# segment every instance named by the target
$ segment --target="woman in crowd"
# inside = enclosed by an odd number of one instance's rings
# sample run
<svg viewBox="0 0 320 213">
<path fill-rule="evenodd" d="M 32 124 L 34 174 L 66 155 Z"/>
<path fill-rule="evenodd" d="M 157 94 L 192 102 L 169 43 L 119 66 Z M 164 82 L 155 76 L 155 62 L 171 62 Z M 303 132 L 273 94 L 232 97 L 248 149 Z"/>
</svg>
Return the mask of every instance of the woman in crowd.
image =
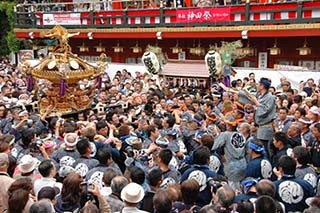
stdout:
<svg viewBox="0 0 320 213">
<path fill-rule="evenodd" d="M 198 212 L 201 208 L 195 204 L 198 198 L 199 190 L 200 192 L 200 187 L 197 181 L 193 179 L 190 179 L 183 182 L 182 181 L 181 188 L 182 198 L 182 202 L 174 202 L 173 204 L 172 211 L 175 212 L 181 212 L 185 210 L 188 210 L 195 213 L 196 212 Z"/>
<path fill-rule="evenodd" d="M 8 212 L 11 213 L 28 213 L 30 207 L 36 199 L 36 197 L 34 196 L 32 179 L 28 177 L 23 177 L 16 180 L 16 181 L 12 183 L 8 190 L 9 199 L 8 200 Z"/>
<path fill-rule="evenodd" d="M 84 182 L 82 178 L 79 174 L 75 173 L 71 173 L 64 179 L 61 193 L 56 199 L 57 202 L 54 207 L 56 212 L 61 213 L 68 211 L 69 212 L 73 212 L 80 209 L 80 200 L 82 189 L 81 183 Z"/>
<path fill-rule="evenodd" d="M 206 80 L 188 79 L 161 79 L 159 84 L 148 74 L 131 76 L 125 71 L 116 73 L 115 80 L 103 80 L 103 86 L 94 98 L 92 107 L 80 112 L 64 115 L 62 119 L 57 116 L 51 116 L 41 120 L 41 129 L 26 126 L 22 118 L 38 117 L 36 110 L 23 111 L 16 103 L 28 103 L 24 100 L 32 95 L 19 86 L 25 86 L 25 79 L 12 80 L 21 73 L 17 69 L 15 75 L 0 70 L 0 79 L 2 106 L 0 102 L 0 152 L 17 157 L 17 167 L 23 177 L 13 182 L 8 191 L 8 212 L 13 213 L 28 212 L 30 205 L 36 200 L 33 195 L 33 181 L 25 176 L 37 176 L 39 161 L 48 158 L 53 161 L 59 172 L 54 178 L 64 184 L 60 192 L 55 192 L 53 188 L 49 196 L 45 190 L 40 197 L 51 199 L 55 212 L 110 212 L 110 207 L 118 207 L 119 213 L 124 205 L 123 213 L 130 211 L 141 212 L 140 200 L 144 200 L 144 195 L 154 195 L 153 206 L 156 212 L 200 212 L 200 206 L 210 205 L 201 212 L 226 212 L 236 211 L 241 212 L 253 212 L 252 205 L 255 201 L 247 200 L 231 208 L 242 174 L 247 169 L 248 137 L 256 141 L 257 130 L 265 128 L 272 130 L 274 121 L 279 119 L 280 108 L 284 106 L 290 109 L 290 114 L 282 117 L 296 121 L 293 137 L 299 140 L 301 135 L 312 152 L 312 164 L 320 169 L 318 161 L 320 132 L 319 124 L 320 114 L 318 96 L 306 97 L 295 91 L 287 84 L 267 95 L 271 101 L 276 98 L 272 95 L 278 96 L 279 112 L 275 114 L 266 112 L 268 122 L 257 121 L 257 109 L 263 110 L 266 105 L 262 103 L 263 95 L 267 90 L 266 84 L 273 84 L 267 78 L 256 83 L 253 72 L 249 76 L 252 93 L 246 94 L 241 81 L 231 87 L 237 95 L 232 96 L 230 88 L 214 87 L 207 88 Z M 275 174 L 268 180 L 273 187 L 271 200 L 284 201 L 300 200 L 299 190 L 293 190 L 295 184 L 306 183 L 301 178 L 294 183 L 287 184 L 288 175 L 293 174 L 296 166 L 292 160 L 285 159 L 279 168 L 273 172 L 281 177 L 281 184 L 275 180 Z M 109 175 L 107 170 L 121 170 L 127 173 L 129 181 L 142 185 L 144 189 L 130 195 L 131 191 L 126 191 L 126 201 L 120 197 L 123 187 L 118 175 L 105 182 Z M 267 150 L 271 159 L 279 152 L 279 157 L 291 154 L 282 148 L 288 144 L 286 136 L 275 141 L 277 150 L 269 148 L 261 150 L 263 156 Z M 77 147 L 82 151 L 81 159 L 99 159 L 99 166 L 90 169 L 77 161 L 80 157 Z M 7 167 L 8 160 L 0 158 L 0 174 L 12 176 Z M 259 183 L 259 190 L 270 191 L 269 184 Z M 215 171 L 223 164 L 228 166 L 224 167 L 221 178 Z M 273 142 L 273 134 L 266 134 L 264 142 Z M 90 147 L 77 139 L 87 137 L 90 142 Z M 151 172 L 155 168 L 160 168 L 162 172 L 153 177 Z M 92 86 L 89 80 L 80 82 L 84 88 Z M 313 196 L 314 191 L 303 190 L 304 195 Z M 74 171 L 79 171 L 85 176 L 87 183 Z M 21 122 L 21 131 L 15 131 L 16 124 Z M 203 144 L 202 138 L 209 136 L 210 140 Z M 156 153 L 161 153 L 161 158 L 155 160 Z M 262 168 L 268 166 L 262 162 L 258 166 Z M 250 190 L 253 194 L 256 186 L 252 186 Z M 17 136 L 9 136 L 12 131 Z M 47 140 L 43 140 L 42 135 L 46 135 Z M 221 160 L 214 157 L 218 153 Z M 43 205 L 36 202 L 35 207 Z M 109 190 L 100 190 L 108 186 Z M 37 103 L 36 96 L 32 100 Z M 214 147 L 214 152 L 208 147 Z M 239 166 L 244 168 L 239 172 Z M 210 198 L 215 193 L 214 199 Z"/>
</svg>

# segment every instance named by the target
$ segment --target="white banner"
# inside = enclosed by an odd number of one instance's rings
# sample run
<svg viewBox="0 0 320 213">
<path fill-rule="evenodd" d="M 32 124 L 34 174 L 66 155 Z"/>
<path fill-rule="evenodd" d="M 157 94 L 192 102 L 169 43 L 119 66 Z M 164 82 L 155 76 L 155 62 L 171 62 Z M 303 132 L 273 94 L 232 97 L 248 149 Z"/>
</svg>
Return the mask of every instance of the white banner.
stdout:
<svg viewBox="0 0 320 213">
<path fill-rule="evenodd" d="M 237 72 L 236 76 L 231 79 L 243 79 L 244 77 L 248 77 L 250 73 L 255 73 L 255 78 L 257 82 L 262 77 L 270 78 L 272 82 L 272 86 L 277 87 L 280 83 L 280 78 L 282 77 L 286 77 L 289 82 L 291 82 L 291 86 L 295 89 L 299 89 L 300 81 L 304 81 L 305 83 L 309 78 L 313 78 L 316 83 L 320 77 L 320 72 L 302 71 L 287 71 L 277 70 L 277 71 L 270 69 L 247 68 L 238 67 L 233 67 Z"/>
<path fill-rule="evenodd" d="M 81 14 L 79 13 L 70 13 L 66 14 L 43 14 L 43 25 L 81 25 Z"/>
<path fill-rule="evenodd" d="M 244 77 L 248 77 L 250 73 L 255 73 L 255 78 L 257 82 L 262 77 L 266 77 L 272 79 L 272 86 L 278 86 L 280 83 L 280 77 L 286 77 L 291 84 L 294 89 L 299 89 L 299 85 L 300 81 L 306 81 L 310 78 L 313 78 L 317 82 L 320 77 L 320 72 L 296 71 L 286 71 L 270 69 L 249 68 L 239 67 L 233 67 L 237 72 L 236 76 L 231 78 L 232 80 L 239 79 L 243 79 Z M 110 63 L 106 69 L 106 73 L 107 72 L 111 79 L 113 79 L 117 71 L 122 71 L 120 70 L 125 69 L 131 73 L 134 78 L 135 76 L 135 72 L 138 71 L 142 73 L 147 72 L 145 68 L 142 64 L 130 64 Z M 31 66 L 36 66 L 39 62 L 39 60 L 28 60 L 31 64 Z M 182 70 L 184 66 L 190 66 L 190 64 L 181 64 Z M 89 63 L 95 66 L 97 63 Z M 194 77 L 196 78 L 196 74 Z M 194 66 L 194 64 L 191 65 Z M 204 67 L 204 65 L 201 66 Z"/>
<path fill-rule="evenodd" d="M 263 69 L 267 68 L 268 62 L 267 57 L 268 59 L 268 53 L 266 52 L 259 52 L 258 61 L 258 67 Z"/>
<path fill-rule="evenodd" d="M 306 67 L 298 66 L 286 65 L 274 64 L 274 69 L 278 70 L 289 71 L 308 71 L 310 70 Z"/>
</svg>

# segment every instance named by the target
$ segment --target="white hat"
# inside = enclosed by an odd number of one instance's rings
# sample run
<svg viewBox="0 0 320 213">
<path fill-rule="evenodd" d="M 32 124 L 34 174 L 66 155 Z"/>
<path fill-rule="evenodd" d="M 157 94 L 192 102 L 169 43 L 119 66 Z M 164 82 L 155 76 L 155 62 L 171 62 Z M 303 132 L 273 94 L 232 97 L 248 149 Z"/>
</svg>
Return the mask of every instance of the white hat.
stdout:
<svg viewBox="0 0 320 213">
<path fill-rule="evenodd" d="M 20 95 L 19 95 L 18 99 L 20 100 L 24 98 L 28 98 L 27 99 L 30 97 L 26 94 L 22 94 Z"/>
<path fill-rule="evenodd" d="M 303 100 L 305 100 L 305 102 L 309 102 L 313 101 L 313 98 L 311 97 L 307 97 Z"/>
<path fill-rule="evenodd" d="M 306 92 L 304 91 L 300 92 L 299 95 L 303 97 L 307 97 L 308 96 Z"/>
<path fill-rule="evenodd" d="M 36 167 L 37 166 L 37 162 L 35 158 L 34 158 L 30 155 L 24 155 L 21 159 L 19 164 L 18 167 L 19 171 L 22 173 L 29 173 L 33 171 Z"/>
<path fill-rule="evenodd" d="M 18 116 L 19 114 L 19 118 L 20 117 L 26 114 L 27 115 L 28 115 L 28 111 L 26 110 L 22 110 L 24 111 L 19 112 Z"/>
<path fill-rule="evenodd" d="M 69 147 L 73 147 L 76 146 L 76 145 L 78 141 L 78 135 L 75 133 L 68 133 L 64 136 L 64 140 L 65 144 Z"/>
<path fill-rule="evenodd" d="M 141 186 L 136 183 L 132 183 L 134 182 L 130 183 L 122 189 L 121 194 L 121 199 L 129 203 L 134 203 L 132 204 L 139 203 L 144 197 L 144 190 Z"/>
<path fill-rule="evenodd" d="M 275 92 L 275 96 L 276 95 L 283 93 L 283 91 L 281 90 L 276 90 Z"/>
<path fill-rule="evenodd" d="M 306 117 L 303 117 L 298 120 L 298 121 L 304 124 L 310 125 L 311 123 L 312 125 L 312 121 Z"/>
<path fill-rule="evenodd" d="M 312 106 L 309 111 L 310 112 L 313 114 L 319 115 L 319 108 L 316 106 Z"/>
</svg>

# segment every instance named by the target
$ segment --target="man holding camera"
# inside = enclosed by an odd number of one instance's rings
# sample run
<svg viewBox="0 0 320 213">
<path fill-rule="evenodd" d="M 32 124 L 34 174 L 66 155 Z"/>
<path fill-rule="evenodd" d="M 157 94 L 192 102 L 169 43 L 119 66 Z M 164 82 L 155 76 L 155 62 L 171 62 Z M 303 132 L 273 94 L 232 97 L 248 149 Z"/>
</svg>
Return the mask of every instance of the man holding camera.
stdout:
<svg viewBox="0 0 320 213">
<path fill-rule="evenodd" d="M 24 129 L 21 134 L 22 134 L 21 139 L 15 145 L 11 152 L 13 157 L 15 157 L 17 160 L 18 161 L 25 155 L 30 154 L 31 150 L 30 149 L 33 142 L 34 144 L 36 137 L 34 129 L 30 128 L 28 129 Z"/>
</svg>

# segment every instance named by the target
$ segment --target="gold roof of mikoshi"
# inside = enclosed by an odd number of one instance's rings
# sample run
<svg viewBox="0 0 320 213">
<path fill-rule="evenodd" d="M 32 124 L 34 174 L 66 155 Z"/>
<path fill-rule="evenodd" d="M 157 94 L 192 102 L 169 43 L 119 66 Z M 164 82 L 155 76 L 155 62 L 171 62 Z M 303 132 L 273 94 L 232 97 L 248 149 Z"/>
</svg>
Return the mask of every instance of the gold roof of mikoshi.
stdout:
<svg viewBox="0 0 320 213">
<path fill-rule="evenodd" d="M 100 57 L 101 61 L 97 62 L 97 66 L 92 65 L 83 60 L 71 52 L 71 48 L 68 43 L 68 39 L 73 36 L 80 34 L 78 33 L 69 34 L 67 30 L 60 26 L 56 26 L 41 36 L 56 39 L 58 43 L 53 50 L 47 56 L 40 60 L 38 64 L 32 67 L 27 60 L 29 56 L 23 57 L 23 63 L 18 66 L 27 77 L 28 87 L 30 91 L 33 89 L 37 95 L 39 89 L 44 91 L 44 95 L 38 97 L 40 108 L 40 113 L 43 114 L 48 106 L 52 106 L 54 112 L 59 112 L 60 114 L 64 114 L 89 108 L 94 95 L 101 85 L 101 76 L 104 72 L 107 65 L 104 61 L 107 55 L 103 54 Z M 78 82 L 85 79 L 89 81 L 93 81 L 90 88 L 80 88 Z M 47 88 L 40 88 L 38 83 L 41 78 L 49 82 Z"/>
<path fill-rule="evenodd" d="M 96 67 L 93 66 L 84 61 L 80 58 L 72 54 L 65 55 L 61 53 L 50 53 L 47 57 L 41 60 L 40 63 L 35 66 L 31 69 L 31 75 L 35 78 L 46 79 L 54 83 L 59 83 L 61 79 L 65 80 L 68 83 L 76 83 L 83 79 L 89 79 L 96 74 Z"/>
</svg>

